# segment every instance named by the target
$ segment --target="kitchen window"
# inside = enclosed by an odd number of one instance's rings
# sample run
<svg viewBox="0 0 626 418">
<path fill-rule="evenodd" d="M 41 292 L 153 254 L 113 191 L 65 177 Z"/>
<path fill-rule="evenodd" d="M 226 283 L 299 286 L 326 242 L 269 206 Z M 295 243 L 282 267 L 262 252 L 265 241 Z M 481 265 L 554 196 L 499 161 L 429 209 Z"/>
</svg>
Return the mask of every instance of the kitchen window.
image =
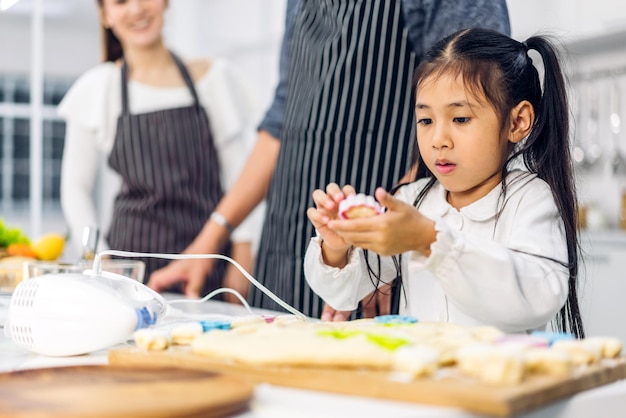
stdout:
<svg viewBox="0 0 626 418">
<path fill-rule="evenodd" d="M 28 212 L 30 192 L 30 87 L 28 75 L 0 74 L 0 217 L 8 223 L 24 227 L 28 225 Z M 42 167 L 42 204 L 47 219 L 55 225 L 55 229 L 63 231 L 65 229 L 63 217 L 60 208 L 60 175 L 65 133 L 65 122 L 56 115 L 56 107 L 73 81 L 66 78 L 46 77 L 44 81 L 43 102 L 42 150 L 43 154 Z"/>
</svg>

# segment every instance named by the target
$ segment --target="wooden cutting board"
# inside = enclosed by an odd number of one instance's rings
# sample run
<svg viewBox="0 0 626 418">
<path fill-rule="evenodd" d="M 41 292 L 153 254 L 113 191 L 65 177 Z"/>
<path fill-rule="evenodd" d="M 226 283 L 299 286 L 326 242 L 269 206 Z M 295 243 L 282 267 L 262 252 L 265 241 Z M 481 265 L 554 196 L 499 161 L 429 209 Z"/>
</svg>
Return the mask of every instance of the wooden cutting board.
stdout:
<svg viewBox="0 0 626 418">
<path fill-rule="evenodd" d="M 155 367 L 93 366 L 77 366 L 27 370 L 0 374 L 0 418 L 43 417 L 83 418 L 87 417 L 118 418 L 205 417 L 213 418 L 223 417 L 246 409 L 252 397 L 254 388 L 250 381 L 241 377 L 201 370 Z"/>
<path fill-rule="evenodd" d="M 346 394 L 461 408 L 473 412 L 499 417 L 508 417 L 528 411 L 585 390 L 626 378 L 626 357 L 604 360 L 601 364 L 585 367 L 575 371 L 571 376 L 559 378 L 551 376 L 533 375 L 516 386 L 493 386 L 451 373 L 442 373 L 435 378 L 421 379 L 405 382 L 394 380 L 388 372 L 346 369 L 255 366 L 224 361 L 191 353 L 190 347 L 173 347 L 168 350 L 150 352 L 134 347 L 110 350 L 108 356 L 110 364 L 132 366 L 172 366 L 202 370 L 225 371 L 246 377 L 256 382 L 263 382 L 284 386 Z"/>
</svg>

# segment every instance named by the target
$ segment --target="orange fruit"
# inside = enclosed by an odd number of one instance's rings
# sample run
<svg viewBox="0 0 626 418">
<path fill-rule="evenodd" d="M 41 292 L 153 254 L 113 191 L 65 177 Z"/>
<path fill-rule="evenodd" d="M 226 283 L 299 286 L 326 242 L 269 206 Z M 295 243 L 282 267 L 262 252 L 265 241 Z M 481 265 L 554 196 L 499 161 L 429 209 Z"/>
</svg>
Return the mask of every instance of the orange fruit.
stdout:
<svg viewBox="0 0 626 418">
<path fill-rule="evenodd" d="M 18 243 L 12 243 L 7 248 L 7 255 L 12 256 L 22 256 L 27 257 L 36 258 L 37 256 L 30 244 Z"/>
</svg>

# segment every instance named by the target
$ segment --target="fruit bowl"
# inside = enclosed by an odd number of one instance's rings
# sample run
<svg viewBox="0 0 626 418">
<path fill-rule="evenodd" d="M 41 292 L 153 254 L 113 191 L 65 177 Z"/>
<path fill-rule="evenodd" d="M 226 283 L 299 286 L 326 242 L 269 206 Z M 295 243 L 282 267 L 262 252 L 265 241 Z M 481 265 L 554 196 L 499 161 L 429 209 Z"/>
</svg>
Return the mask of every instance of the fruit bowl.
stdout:
<svg viewBox="0 0 626 418">
<path fill-rule="evenodd" d="M 27 263 L 32 260 L 31 258 L 16 256 L 5 257 L 0 260 L 0 292 L 12 292 L 16 285 L 23 280 L 25 268 Z"/>
<path fill-rule="evenodd" d="M 40 261 L 26 257 L 12 256 L 0 260 L 0 292 L 11 293 L 20 282 L 27 279 L 47 274 L 60 273 L 81 273 L 86 270 L 91 269 L 92 265 L 92 261 L 88 261 L 73 264 L 66 262 L 52 262 Z M 101 270 L 122 275 L 143 283 L 145 271 L 145 263 L 139 260 L 115 259 L 106 259 L 101 261 Z"/>
<path fill-rule="evenodd" d="M 85 261 L 73 264 L 71 263 L 57 262 L 29 261 L 24 268 L 24 279 L 35 277 L 47 274 L 66 273 L 79 273 L 92 268 L 92 261 Z M 118 274 L 138 281 L 143 284 L 145 270 L 145 263 L 139 260 L 125 259 L 103 259 L 100 264 L 101 270 Z"/>
</svg>

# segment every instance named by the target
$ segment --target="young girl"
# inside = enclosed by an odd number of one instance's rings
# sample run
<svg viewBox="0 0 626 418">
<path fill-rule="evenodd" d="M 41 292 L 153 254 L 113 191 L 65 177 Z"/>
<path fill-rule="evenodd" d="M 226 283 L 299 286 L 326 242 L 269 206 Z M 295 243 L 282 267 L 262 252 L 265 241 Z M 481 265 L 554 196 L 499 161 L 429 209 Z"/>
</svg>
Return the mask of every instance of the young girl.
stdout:
<svg viewBox="0 0 626 418">
<path fill-rule="evenodd" d="M 336 310 L 352 310 L 372 289 L 395 280 L 401 284 L 400 313 L 414 316 L 423 321 L 446 321 L 468 325 L 490 324 L 508 333 L 545 329 L 556 316 L 556 329 L 584 336 L 576 295 L 578 244 L 575 217 L 576 202 L 568 139 L 568 111 L 564 81 L 555 49 L 545 37 L 535 36 L 522 43 L 494 31 L 469 28 L 444 39 L 429 52 L 415 73 L 417 137 L 419 151 L 417 181 L 401 186 L 394 197 L 379 187 L 374 196 L 387 211 L 374 217 L 348 220 L 338 219 L 338 202 L 356 191 L 350 186 L 329 185 L 312 193 L 316 208 L 309 208 L 308 215 L 320 236 L 311 240 L 305 259 L 306 278 L 311 287 Z M 542 91 L 538 73 L 527 53 L 531 48 L 541 55 L 545 71 Z"/>
</svg>

